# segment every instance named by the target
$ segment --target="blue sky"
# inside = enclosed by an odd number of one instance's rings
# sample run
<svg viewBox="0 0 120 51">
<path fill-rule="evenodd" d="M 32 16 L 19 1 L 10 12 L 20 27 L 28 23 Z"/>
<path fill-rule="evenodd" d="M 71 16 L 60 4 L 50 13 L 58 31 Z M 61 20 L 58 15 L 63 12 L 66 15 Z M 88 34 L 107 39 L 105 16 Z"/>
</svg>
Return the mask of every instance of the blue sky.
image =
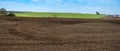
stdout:
<svg viewBox="0 0 120 51">
<path fill-rule="evenodd" d="M 0 0 L 0 8 L 3 7 L 7 9 L 7 10 L 22 11 L 27 11 L 42 12 L 64 12 L 79 13 L 90 13 L 95 14 L 96 11 L 99 11 L 100 13 L 107 14 L 120 14 L 120 0 Z"/>
</svg>

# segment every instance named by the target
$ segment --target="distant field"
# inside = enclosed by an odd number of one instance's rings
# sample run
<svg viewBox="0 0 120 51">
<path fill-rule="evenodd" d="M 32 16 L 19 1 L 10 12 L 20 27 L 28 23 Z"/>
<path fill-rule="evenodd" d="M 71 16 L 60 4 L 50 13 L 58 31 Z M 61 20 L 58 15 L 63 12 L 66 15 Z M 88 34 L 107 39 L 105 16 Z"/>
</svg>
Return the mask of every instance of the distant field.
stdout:
<svg viewBox="0 0 120 51">
<path fill-rule="evenodd" d="M 35 17 L 46 18 L 50 17 L 51 18 L 91 18 L 95 19 L 105 17 L 101 15 L 90 14 L 86 14 L 72 13 L 58 13 L 44 12 L 25 12 L 23 13 L 16 13 L 15 12 L 16 16 L 27 17 Z"/>
</svg>

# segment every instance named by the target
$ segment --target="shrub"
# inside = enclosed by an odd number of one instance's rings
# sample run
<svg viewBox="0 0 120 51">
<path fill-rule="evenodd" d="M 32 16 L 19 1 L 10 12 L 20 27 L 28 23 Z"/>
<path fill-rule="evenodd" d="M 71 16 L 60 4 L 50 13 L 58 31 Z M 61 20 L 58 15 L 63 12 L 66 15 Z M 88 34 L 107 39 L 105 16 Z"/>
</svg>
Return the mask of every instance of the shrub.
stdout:
<svg viewBox="0 0 120 51">
<path fill-rule="evenodd" d="M 11 17 L 15 17 L 15 14 L 11 12 L 7 15 Z"/>
<path fill-rule="evenodd" d="M 97 10 L 96 13 L 97 15 L 101 15 L 100 14 Z"/>
</svg>

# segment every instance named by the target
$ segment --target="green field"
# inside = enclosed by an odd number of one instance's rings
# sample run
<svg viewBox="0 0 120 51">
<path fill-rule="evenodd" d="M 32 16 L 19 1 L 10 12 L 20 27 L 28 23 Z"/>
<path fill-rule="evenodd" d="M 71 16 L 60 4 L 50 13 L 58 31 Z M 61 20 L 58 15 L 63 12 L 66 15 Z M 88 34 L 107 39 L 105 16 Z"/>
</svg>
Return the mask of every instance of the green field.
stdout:
<svg viewBox="0 0 120 51">
<path fill-rule="evenodd" d="M 60 13 L 46 12 L 24 12 L 22 13 L 15 13 L 17 17 L 35 17 L 46 18 L 50 17 L 48 18 L 90 18 L 94 19 L 103 18 L 105 16 L 92 14 L 87 14 L 73 13 Z"/>
</svg>

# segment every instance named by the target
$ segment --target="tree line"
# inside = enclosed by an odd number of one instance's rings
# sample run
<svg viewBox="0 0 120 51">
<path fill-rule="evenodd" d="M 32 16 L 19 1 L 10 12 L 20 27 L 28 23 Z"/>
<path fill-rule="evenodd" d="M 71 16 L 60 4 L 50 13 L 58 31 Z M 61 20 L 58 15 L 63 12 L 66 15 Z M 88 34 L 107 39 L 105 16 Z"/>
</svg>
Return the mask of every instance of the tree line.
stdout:
<svg viewBox="0 0 120 51">
<path fill-rule="evenodd" d="M 1 8 L 0 11 L 0 16 L 5 16 L 14 17 L 16 15 L 14 13 L 9 11 L 9 13 L 5 8 Z"/>
</svg>

